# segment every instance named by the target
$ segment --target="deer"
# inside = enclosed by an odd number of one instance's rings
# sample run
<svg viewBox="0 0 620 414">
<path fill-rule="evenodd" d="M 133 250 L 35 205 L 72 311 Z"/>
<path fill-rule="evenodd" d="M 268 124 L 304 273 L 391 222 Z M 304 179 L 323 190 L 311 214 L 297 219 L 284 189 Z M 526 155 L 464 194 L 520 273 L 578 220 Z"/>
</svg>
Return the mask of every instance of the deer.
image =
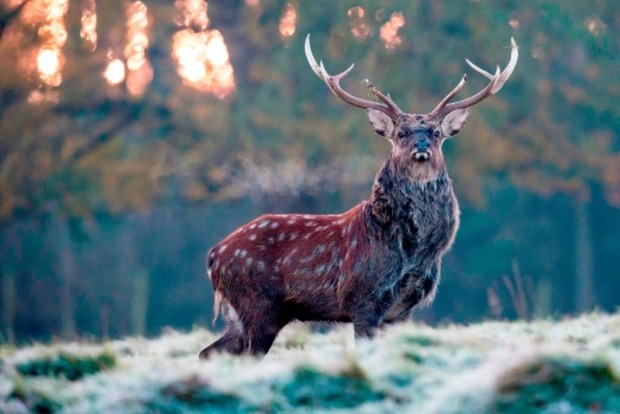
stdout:
<svg viewBox="0 0 620 414">
<path fill-rule="evenodd" d="M 373 131 L 392 145 L 390 155 L 376 174 L 370 197 L 342 214 L 315 215 L 297 214 L 265 214 L 240 227 L 210 249 L 206 257 L 206 269 L 214 290 L 214 323 L 221 311 L 226 326 L 222 336 L 200 352 L 199 357 L 204 359 L 217 352 L 263 356 L 268 352 L 281 329 L 292 321 L 315 321 L 352 323 L 356 341 L 375 337 L 380 328 L 408 320 L 414 308 L 430 304 L 434 300 L 439 282 L 442 258 L 452 245 L 458 228 L 460 211 L 446 167 L 442 149 L 444 141 L 460 132 L 470 113 L 470 108 L 498 92 L 509 79 L 517 64 L 519 47 L 511 37 L 511 58 L 503 71 L 497 66 L 493 75 L 466 59 L 470 67 L 488 79 L 486 86 L 473 95 L 458 101 L 452 101 L 467 81 L 467 75 L 427 114 L 406 113 L 396 105 L 389 94 L 384 94 L 366 79 L 365 84 L 376 99 L 364 99 L 347 92 L 339 83 L 353 70 L 354 64 L 338 75 L 328 75 L 322 61 L 317 64 L 312 51 L 309 34 L 305 41 L 305 54 L 311 68 L 334 95 L 352 106 L 365 109 Z"/>
</svg>

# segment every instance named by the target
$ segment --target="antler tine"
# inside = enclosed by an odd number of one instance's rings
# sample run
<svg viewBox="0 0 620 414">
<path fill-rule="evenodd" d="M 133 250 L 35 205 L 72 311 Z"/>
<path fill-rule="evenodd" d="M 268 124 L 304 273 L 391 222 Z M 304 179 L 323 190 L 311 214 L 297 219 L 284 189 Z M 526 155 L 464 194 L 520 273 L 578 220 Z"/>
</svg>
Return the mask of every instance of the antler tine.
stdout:
<svg viewBox="0 0 620 414">
<path fill-rule="evenodd" d="M 371 90 L 383 103 L 368 100 L 356 97 L 345 91 L 340 85 L 340 80 L 350 73 L 354 66 L 354 64 L 339 74 L 335 75 L 329 75 L 325 69 L 322 60 L 317 64 L 316 60 L 313 55 L 310 44 L 310 35 L 308 34 L 305 43 L 305 53 L 309 64 L 316 75 L 326 83 L 331 92 L 346 102 L 354 106 L 366 109 L 374 109 L 382 112 L 389 116 L 395 120 L 403 113 L 394 102 L 372 86 Z"/>
<path fill-rule="evenodd" d="M 364 82 L 369 89 L 373 94 L 387 105 L 394 113 L 399 115 L 403 113 L 403 112 L 394 102 L 391 98 L 390 94 L 385 95 L 380 91 L 367 79 L 365 79 Z"/>
<path fill-rule="evenodd" d="M 486 87 L 471 97 L 452 103 L 448 103 L 462 87 L 465 79 L 462 79 L 458 86 L 443 99 L 431 113 L 441 119 L 449 113 L 455 110 L 465 108 L 476 104 L 488 97 L 493 95 L 499 91 L 510 77 L 516 66 L 518 59 L 518 47 L 513 37 L 511 37 L 511 55 L 510 60 L 503 72 L 498 65 L 494 75 L 477 66 L 467 59 L 466 62 L 476 71 L 485 77 L 490 80 Z"/>
<path fill-rule="evenodd" d="M 463 87 L 465 84 L 467 80 L 467 76 L 465 73 L 461 79 L 461 80 L 453 90 L 445 96 L 442 100 L 435 108 L 431 113 L 436 113 L 440 111 Z"/>
<path fill-rule="evenodd" d="M 509 78 L 514 70 L 516 66 L 518 59 L 518 46 L 515 41 L 513 37 L 511 37 L 511 57 L 509 62 L 506 67 L 502 72 L 495 86 L 492 91 L 492 95 L 493 94 L 497 93 L 503 86 Z M 476 65 L 468 59 L 466 59 L 467 64 L 488 79 L 492 79 L 493 75 Z"/>
</svg>

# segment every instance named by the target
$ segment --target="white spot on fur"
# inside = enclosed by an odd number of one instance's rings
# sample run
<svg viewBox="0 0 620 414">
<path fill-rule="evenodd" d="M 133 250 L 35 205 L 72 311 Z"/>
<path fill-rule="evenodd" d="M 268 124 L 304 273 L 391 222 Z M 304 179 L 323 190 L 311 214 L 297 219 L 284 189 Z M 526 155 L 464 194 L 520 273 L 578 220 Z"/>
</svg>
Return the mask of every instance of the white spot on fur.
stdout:
<svg viewBox="0 0 620 414">
<path fill-rule="evenodd" d="M 273 222 L 270 227 L 273 229 L 280 227 L 278 226 L 280 225 L 276 222 Z"/>
<path fill-rule="evenodd" d="M 226 250 L 227 246 L 228 245 L 224 244 L 218 249 L 218 253 L 220 254 L 224 252 Z M 214 254 L 214 252 L 212 252 L 212 257 Z"/>
<path fill-rule="evenodd" d="M 289 240 L 291 240 L 291 241 L 296 239 L 298 235 L 297 232 L 292 232 L 294 233 L 291 233 Z"/>
<path fill-rule="evenodd" d="M 357 244 L 357 240 L 355 239 L 353 239 L 351 243 L 351 248 L 354 248 L 352 249 L 356 248 Z"/>
<path fill-rule="evenodd" d="M 249 257 L 246 260 L 246 264 L 249 266 L 251 266 L 253 261 L 253 259 Z"/>
<path fill-rule="evenodd" d="M 240 253 L 240 249 L 236 249 L 234 253 L 234 256 L 237 257 L 238 257 Z"/>
<path fill-rule="evenodd" d="M 263 271 L 266 269 L 266 265 L 264 261 L 260 260 L 257 263 L 257 270 L 262 272 Z"/>
<path fill-rule="evenodd" d="M 242 258 L 246 256 L 247 252 L 248 251 L 242 250 L 241 250 L 239 254 L 240 257 Z"/>
<path fill-rule="evenodd" d="M 249 228 L 249 229 L 254 230 L 252 229 L 256 228 L 256 224 L 254 223 L 250 225 Z"/>
<path fill-rule="evenodd" d="M 258 226 L 258 228 L 265 228 L 268 224 L 269 226 L 270 221 L 268 220 L 263 220 Z"/>
<path fill-rule="evenodd" d="M 280 233 L 278 236 L 278 241 L 280 242 L 284 240 L 286 236 L 285 233 Z"/>
<path fill-rule="evenodd" d="M 325 252 L 326 248 L 325 245 L 321 244 L 319 245 L 318 245 L 316 249 L 318 253 L 322 253 Z"/>
<path fill-rule="evenodd" d="M 214 265 L 214 269 L 217 269 L 219 267 L 220 263 L 219 259 L 215 261 Z"/>
<path fill-rule="evenodd" d="M 310 238 L 310 234 L 306 234 L 303 239 L 306 240 L 308 240 Z"/>
<path fill-rule="evenodd" d="M 291 219 L 287 221 L 287 224 L 292 225 L 296 223 L 296 220 L 295 219 Z"/>
<path fill-rule="evenodd" d="M 284 264 L 288 264 L 292 258 L 297 252 L 297 248 L 295 248 L 284 258 L 283 262 Z"/>
<path fill-rule="evenodd" d="M 307 227 L 313 227 L 317 226 L 317 223 L 313 221 L 310 221 L 303 224 Z"/>
<path fill-rule="evenodd" d="M 274 244 L 275 241 L 273 237 L 269 237 L 268 240 L 268 244 Z"/>
<path fill-rule="evenodd" d="M 256 234 L 251 234 L 253 235 L 250 235 L 248 239 L 251 241 L 257 240 L 255 239 L 257 238 Z"/>
<path fill-rule="evenodd" d="M 325 265 L 321 265 L 315 268 L 315 273 L 318 275 L 322 274 L 325 270 L 326 266 Z"/>
</svg>

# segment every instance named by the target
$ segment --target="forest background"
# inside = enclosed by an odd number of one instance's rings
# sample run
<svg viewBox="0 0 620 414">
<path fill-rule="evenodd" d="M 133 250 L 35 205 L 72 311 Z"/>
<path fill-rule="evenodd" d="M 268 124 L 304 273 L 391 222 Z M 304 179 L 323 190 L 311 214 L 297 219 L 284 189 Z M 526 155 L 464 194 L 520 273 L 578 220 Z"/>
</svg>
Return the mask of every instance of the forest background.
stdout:
<svg viewBox="0 0 620 414">
<path fill-rule="evenodd" d="M 510 81 L 496 96 L 477 106 L 463 132 L 443 146 L 462 212 L 460 229 L 453 249 L 444 259 L 442 281 L 435 304 L 413 316 L 430 323 L 476 321 L 491 318 L 559 317 L 596 308 L 613 312 L 620 303 L 618 272 L 620 268 L 620 2 L 610 0 L 466 1 L 374 1 L 180 0 L 176 1 L 0 0 L 0 338 L 3 342 L 158 334 L 166 325 L 183 329 L 210 324 L 213 295 L 203 267 L 206 250 L 239 225 L 265 212 L 338 213 L 368 197 L 374 174 L 389 152 L 389 144 L 372 133 L 364 112 L 338 101 L 310 69 L 303 53 L 303 41 L 310 32 L 315 53 L 333 74 L 357 63 L 345 86 L 359 95 L 367 94 L 361 81 L 367 77 L 409 112 L 428 112 L 468 72 L 470 80 L 461 95 L 477 91 L 486 81 L 466 66 L 465 57 L 488 69 L 507 63 L 511 35 L 520 46 L 520 61 Z"/>
</svg>

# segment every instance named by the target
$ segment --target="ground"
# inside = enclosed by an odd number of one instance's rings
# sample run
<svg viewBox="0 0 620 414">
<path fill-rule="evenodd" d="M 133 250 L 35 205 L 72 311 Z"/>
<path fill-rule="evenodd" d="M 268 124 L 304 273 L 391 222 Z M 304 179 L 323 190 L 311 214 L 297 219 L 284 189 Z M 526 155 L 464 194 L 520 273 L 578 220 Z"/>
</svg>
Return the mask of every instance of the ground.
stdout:
<svg viewBox="0 0 620 414">
<path fill-rule="evenodd" d="M 448 413 L 620 413 L 620 313 L 610 315 L 595 313 L 571 319 L 524 322 L 485 322 L 466 326 L 456 325 L 436 327 L 407 323 L 388 329 L 374 340 L 354 344 L 351 326 L 338 326 L 326 333 L 312 333 L 306 325 L 294 324 L 284 329 L 270 352 L 263 360 L 219 354 L 208 361 L 200 362 L 196 355 L 218 335 L 200 328 L 186 334 L 170 331 L 155 339 L 132 338 L 104 343 L 63 343 L 22 347 L 0 347 L 0 413 L 51 412 L 81 413 L 204 412 L 214 413 L 263 412 L 309 413 L 326 412 L 390 413 L 397 412 Z"/>
</svg>

